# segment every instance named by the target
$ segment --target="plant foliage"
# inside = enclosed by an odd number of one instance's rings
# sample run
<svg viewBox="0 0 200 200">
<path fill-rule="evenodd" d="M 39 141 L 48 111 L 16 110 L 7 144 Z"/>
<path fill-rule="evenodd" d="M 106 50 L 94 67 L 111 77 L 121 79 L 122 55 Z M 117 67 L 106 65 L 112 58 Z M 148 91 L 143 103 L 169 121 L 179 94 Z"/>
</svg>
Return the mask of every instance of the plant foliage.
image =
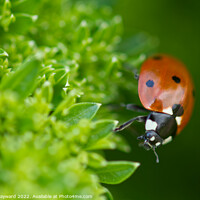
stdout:
<svg viewBox="0 0 200 200">
<path fill-rule="evenodd" d="M 130 176 L 139 165 L 138 163 L 117 161 L 113 162 L 107 162 L 98 150 L 109 149 L 119 149 L 125 151 L 129 149 L 127 144 L 121 137 L 111 134 L 116 125 L 116 121 L 101 118 L 96 115 L 101 103 L 109 103 L 121 98 L 119 94 L 119 90 L 135 90 L 135 86 L 129 83 L 129 78 L 123 76 L 122 62 L 130 61 L 136 63 L 141 61 L 141 51 L 155 41 L 153 39 L 143 35 L 139 40 L 143 40 L 142 47 L 139 43 L 123 52 L 120 51 L 119 44 L 121 40 L 122 28 L 121 17 L 113 15 L 111 7 L 98 4 L 93 1 L 61 0 L 54 1 L 40 0 L 0 0 L 0 140 L 0 193 L 5 194 L 62 194 L 81 195 L 90 194 L 95 200 L 107 198 L 111 199 L 111 193 L 99 183 L 115 184 L 120 183 Z M 121 47 L 127 44 L 123 43 Z"/>
</svg>

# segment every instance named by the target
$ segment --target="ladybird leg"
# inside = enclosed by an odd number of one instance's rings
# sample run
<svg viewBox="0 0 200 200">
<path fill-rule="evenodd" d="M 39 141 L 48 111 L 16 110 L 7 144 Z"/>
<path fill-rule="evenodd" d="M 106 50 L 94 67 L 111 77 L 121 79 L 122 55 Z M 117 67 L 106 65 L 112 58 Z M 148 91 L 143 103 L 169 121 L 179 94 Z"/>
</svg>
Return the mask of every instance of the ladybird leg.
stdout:
<svg viewBox="0 0 200 200">
<path fill-rule="evenodd" d="M 133 75 L 134 73 L 134 78 L 137 80 L 139 80 L 139 76 L 138 69 L 137 68 L 133 68 L 133 66 L 131 66 L 127 63 L 124 63 L 123 65 L 128 71 L 132 71 Z"/>
<path fill-rule="evenodd" d="M 127 109 L 128 110 L 129 110 L 137 112 L 146 112 L 150 111 L 141 106 L 139 106 L 135 104 L 128 104 L 123 103 L 119 104 L 106 104 L 108 105 L 104 104 L 104 106 L 107 106 L 111 109 L 118 109 L 122 108 L 122 107 Z"/>
<path fill-rule="evenodd" d="M 137 80 L 139 80 L 139 74 L 137 69 L 133 69 L 134 78 Z"/>
<path fill-rule="evenodd" d="M 148 116 L 140 116 L 133 118 L 119 126 L 120 127 L 115 128 L 114 131 L 115 132 L 121 131 L 131 125 L 134 121 L 141 122 L 145 122 L 147 117 Z"/>
<path fill-rule="evenodd" d="M 126 107 L 127 111 L 128 110 L 139 112 L 147 112 L 148 110 L 141 106 L 135 105 L 137 104 L 121 104 L 121 106 Z"/>
</svg>

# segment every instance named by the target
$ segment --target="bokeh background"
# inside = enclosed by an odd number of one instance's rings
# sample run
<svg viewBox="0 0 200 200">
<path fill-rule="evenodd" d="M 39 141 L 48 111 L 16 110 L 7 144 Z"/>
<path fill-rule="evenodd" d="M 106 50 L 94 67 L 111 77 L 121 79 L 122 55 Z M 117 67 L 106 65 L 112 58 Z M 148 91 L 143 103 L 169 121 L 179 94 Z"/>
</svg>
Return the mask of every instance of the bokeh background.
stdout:
<svg viewBox="0 0 200 200">
<path fill-rule="evenodd" d="M 158 38 L 160 43 L 156 51 L 170 54 L 182 60 L 187 66 L 194 80 L 196 91 L 196 100 L 193 115 L 188 125 L 176 139 L 171 143 L 159 149 L 158 152 L 160 159 L 160 163 L 156 164 L 154 156 L 152 152 L 148 152 L 138 147 L 138 142 L 132 133 L 136 130 L 131 129 L 123 131 L 123 135 L 127 138 L 132 147 L 132 152 L 128 154 L 122 153 L 118 151 L 110 151 L 106 152 L 107 158 L 111 160 L 132 160 L 141 162 L 141 166 L 134 175 L 122 184 L 109 187 L 116 200 L 142 200 L 147 199 L 178 200 L 176 199 L 185 200 L 191 199 L 194 200 L 200 199 L 200 132 L 199 128 L 200 120 L 200 105 L 199 101 L 200 81 L 200 0 L 194 0 L 186 1 L 184 0 L 126 0 L 113 0 L 112 3 L 116 14 L 121 14 L 124 24 L 124 37 L 127 38 L 139 32 L 146 32 Z M 132 101 L 127 94 L 127 103 Z M 126 114 L 131 116 L 130 111 Z"/>
</svg>

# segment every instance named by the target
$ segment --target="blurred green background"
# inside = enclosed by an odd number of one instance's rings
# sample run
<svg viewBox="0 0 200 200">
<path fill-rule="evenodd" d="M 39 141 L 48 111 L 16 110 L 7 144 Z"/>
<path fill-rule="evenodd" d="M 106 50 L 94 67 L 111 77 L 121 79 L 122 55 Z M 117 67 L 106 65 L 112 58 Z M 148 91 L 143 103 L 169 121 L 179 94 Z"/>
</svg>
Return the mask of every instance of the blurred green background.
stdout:
<svg viewBox="0 0 200 200">
<path fill-rule="evenodd" d="M 121 14 L 125 25 L 124 38 L 129 37 L 138 32 L 146 32 L 158 38 L 160 42 L 157 52 L 168 53 L 182 60 L 187 66 L 194 80 L 196 91 L 196 100 L 193 115 L 188 125 L 176 139 L 171 143 L 157 150 L 160 158 L 160 163 L 156 164 L 154 154 L 150 151 L 148 152 L 138 147 L 138 142 L 131 132 L 131 130 L 126 130 L 122 132 L 132 145 L 132 151 L 129 155 L 116 151 L 106 152 L 107 159 L 116 160 L 120 159 L 137 161 L 141 162 L 141 166 L 134 175 L 122 184 L 109 187 L 116 200 L 134 200 L 152 199 L 173 200 L 177 199 L 186 200 L 190 199 L 195 200 L 200 199 L 200 132 L 199 128 L 200 118 L 200 105 L 199 101 L 200 81 L 200 30 L 200 0 L 194 0 L 189 1 L 179 0 L 118 0 L 112 1 L 116 14 Z M 133 102 L 134 100 L 128 99 L 127 102 Z"/>
</svg>

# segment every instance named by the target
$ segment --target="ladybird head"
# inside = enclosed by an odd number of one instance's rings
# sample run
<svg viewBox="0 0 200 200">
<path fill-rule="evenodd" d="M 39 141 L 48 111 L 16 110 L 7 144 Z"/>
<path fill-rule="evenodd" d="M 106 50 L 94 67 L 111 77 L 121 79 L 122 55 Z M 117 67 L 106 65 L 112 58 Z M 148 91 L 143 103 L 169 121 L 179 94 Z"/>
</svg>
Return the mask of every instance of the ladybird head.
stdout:
<svg viewBox="0 0 200 200">
<path fill-rule="evenodd" d="M 159 162 L 157 153 L 155 152 L 155 148 L 160 147 L 162 144 L 163 140 L 155 131 L 151 130 L 149 131 L 148 131 L 143 135 L 138 137 L 139 140 L 143 140 L 143 143 L 140 145 L 142 146 L 147 150 L 148 150 L 152 149 L 154 152 L 157 158 L 157 162 Z"/>
</svg>

